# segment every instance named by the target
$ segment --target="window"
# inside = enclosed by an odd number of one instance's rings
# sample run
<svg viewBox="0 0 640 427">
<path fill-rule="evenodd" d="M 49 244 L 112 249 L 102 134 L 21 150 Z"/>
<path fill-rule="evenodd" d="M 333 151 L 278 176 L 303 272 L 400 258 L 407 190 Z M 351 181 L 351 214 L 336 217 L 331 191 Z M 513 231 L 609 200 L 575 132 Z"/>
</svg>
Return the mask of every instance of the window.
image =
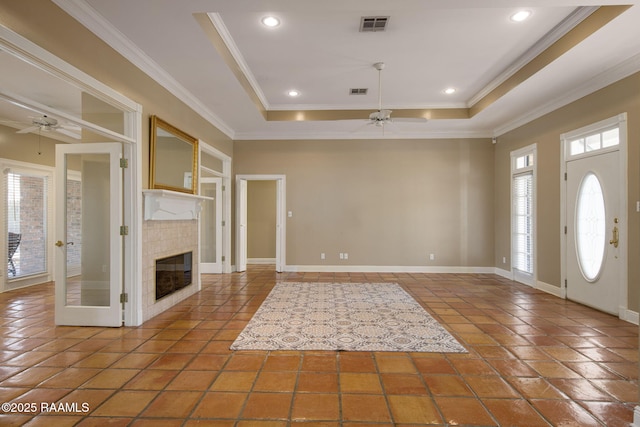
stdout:
<svg viewBox="0 0 640 427">
<path fill-rule="evenodd" d="M 620 144 L 619 126 L 616 123 L 615 127 L 602 130 L 596 130 L 580 135 L 568 139 L 569 153 L 569 157 L 578 156 L 609 148 L 614 147 Z"/>
<path fill-rule="evenodd" d="M 7 278 L 11 280 L 33 275 L 48 273 L 48 258 L 47 254 L 48 240 L 48 191 L 50 183 L 50 177 L 47 173 L 34 171 L 13 170 L 5 168 L 6 226 L 7 254 Z"/>
<path fill-rule="evenodd" d="M 511 165 L 512 186 L 511 239 L 512 244 L 511 255 L 511 264 L 514 280 L 534 286 L 535 281 L 535 161 L 536 147 L 534 145 L 511 153 L 512 160 Z"/>
</svg>

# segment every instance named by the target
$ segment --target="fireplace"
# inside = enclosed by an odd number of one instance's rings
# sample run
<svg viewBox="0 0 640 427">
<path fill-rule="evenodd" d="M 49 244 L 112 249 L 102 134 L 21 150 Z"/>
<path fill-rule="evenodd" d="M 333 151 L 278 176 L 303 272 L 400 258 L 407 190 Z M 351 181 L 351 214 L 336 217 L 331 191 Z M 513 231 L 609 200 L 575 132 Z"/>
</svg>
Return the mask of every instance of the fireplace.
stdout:
<svg viewBox="0 0 640 427">
<path fill-rule="evenodd" d="M 192 282 L 192 252 L 180 254 L 156 260 L 156 287 L 155 285 L 156 301 L 179 290 L 191 284 Z"/>
</svg>

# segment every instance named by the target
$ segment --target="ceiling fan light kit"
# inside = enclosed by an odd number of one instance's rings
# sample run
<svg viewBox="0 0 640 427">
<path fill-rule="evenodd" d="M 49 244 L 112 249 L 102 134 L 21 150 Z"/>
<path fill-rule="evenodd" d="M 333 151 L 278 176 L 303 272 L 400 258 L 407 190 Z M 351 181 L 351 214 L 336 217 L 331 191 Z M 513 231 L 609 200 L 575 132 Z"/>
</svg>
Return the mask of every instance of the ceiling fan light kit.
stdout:
<svg viewBox="0 0 640 427">
<path fill-rule="evenodd" d="M 372 112 L 369 116 L 369 124 L 372 124 L 378 127 L 382 127 L 386 124 L 394 122 L 394 119 L 391 118 L 392 110 L 382 108 L 382 71 L 385 67 L 385 62 L 377 62 L 372 65 L 378 72 L 378 109 L 376 112 Z M 401 118 L 400 121 L 405 122 L 425 123 L 428 120 L 424 118 Z"/>
</svg>

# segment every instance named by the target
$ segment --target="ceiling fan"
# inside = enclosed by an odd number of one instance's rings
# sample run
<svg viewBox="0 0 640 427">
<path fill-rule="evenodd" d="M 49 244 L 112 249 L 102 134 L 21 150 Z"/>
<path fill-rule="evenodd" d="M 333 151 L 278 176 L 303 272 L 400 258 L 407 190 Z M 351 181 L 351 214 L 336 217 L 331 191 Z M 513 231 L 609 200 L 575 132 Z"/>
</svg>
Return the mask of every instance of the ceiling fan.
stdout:
<svg viewBox="0 0 640 427">
<path fill-rule="evenodd" d="M 428 120 L 424 118 L 398 118 L 392 119 L 391 116 L 392 110 L 382 109 L 382 71 L 385 67 L 385 62 L 378 62 L 372 65 L 378 72 L 378 111 L 372 112 L 369 116 L 369 124 L 374 125 L 378 127 L 382 127 L 386 124 L 394 122 L 409 122 L 422 123 Z"/>
<path fill-rule="evenodd" d="M 20 134 L 29 133 L 35 131 L 55 131 L 65 135 L 76 139 L 80 139 L 80 128 L 76 126 L 64 125 L 59 124 L 57 119 L 49 117 L 46 115 L 35 117 L 31 117 L 31 125 L 16 132 Z"/>
</svg>

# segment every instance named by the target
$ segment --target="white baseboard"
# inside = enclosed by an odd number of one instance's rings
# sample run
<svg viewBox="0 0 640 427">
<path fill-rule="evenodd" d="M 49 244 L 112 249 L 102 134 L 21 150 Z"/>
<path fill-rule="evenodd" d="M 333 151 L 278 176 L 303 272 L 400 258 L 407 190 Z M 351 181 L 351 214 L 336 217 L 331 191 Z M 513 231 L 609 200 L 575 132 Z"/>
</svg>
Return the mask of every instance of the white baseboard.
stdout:
<svg viewBox="0 0 640 427">
<path fill-rule="evenodd" d="M 271 264 L 276 264 L 276 258 L 248 258 L 247 260 L 247 264 L 264 264 L 262 265 Z"/>
<path fill-rule="evenodd" d="M 513 280 L 513 275 L 512 271 L 501 269 L 496 267 L 494 270 L 494 274 L 510 280 Z"/>
<path fill-rule="evenodd" d="M 640 427 L 640 406 L 636 406 L 634 409 L 634 414 L 632 427 Z"/>
<path fill-rule="evenodd" d="M 363 266 L 351 265 L 287 265 L 283 268 L 285 272 L 335 272 L 364 273 L 464 273 L 487 274 L 493 274 L 495 269 L 492 267 L 467 267 L 445 266 L 372 266 L 367 265 Z"/>
<path fill-rule="evenodd" d="M 543 291 L 563 299 L 565 298 L 564 291 L 565 290 L 561 288 L 541 281 L 537 281 L 536 289 Z"/>
<path fill-rule="evenodd" d="M 640 313 L 636 312 L 633 311 L 623 307 L 620 308 L 620 313 L 619 318 L 633 324 L 638 325 L 640 324 Z M 640 407 L 636 407 L 636 412 L 637 410 L 640 416 Z"/>
</svg>

